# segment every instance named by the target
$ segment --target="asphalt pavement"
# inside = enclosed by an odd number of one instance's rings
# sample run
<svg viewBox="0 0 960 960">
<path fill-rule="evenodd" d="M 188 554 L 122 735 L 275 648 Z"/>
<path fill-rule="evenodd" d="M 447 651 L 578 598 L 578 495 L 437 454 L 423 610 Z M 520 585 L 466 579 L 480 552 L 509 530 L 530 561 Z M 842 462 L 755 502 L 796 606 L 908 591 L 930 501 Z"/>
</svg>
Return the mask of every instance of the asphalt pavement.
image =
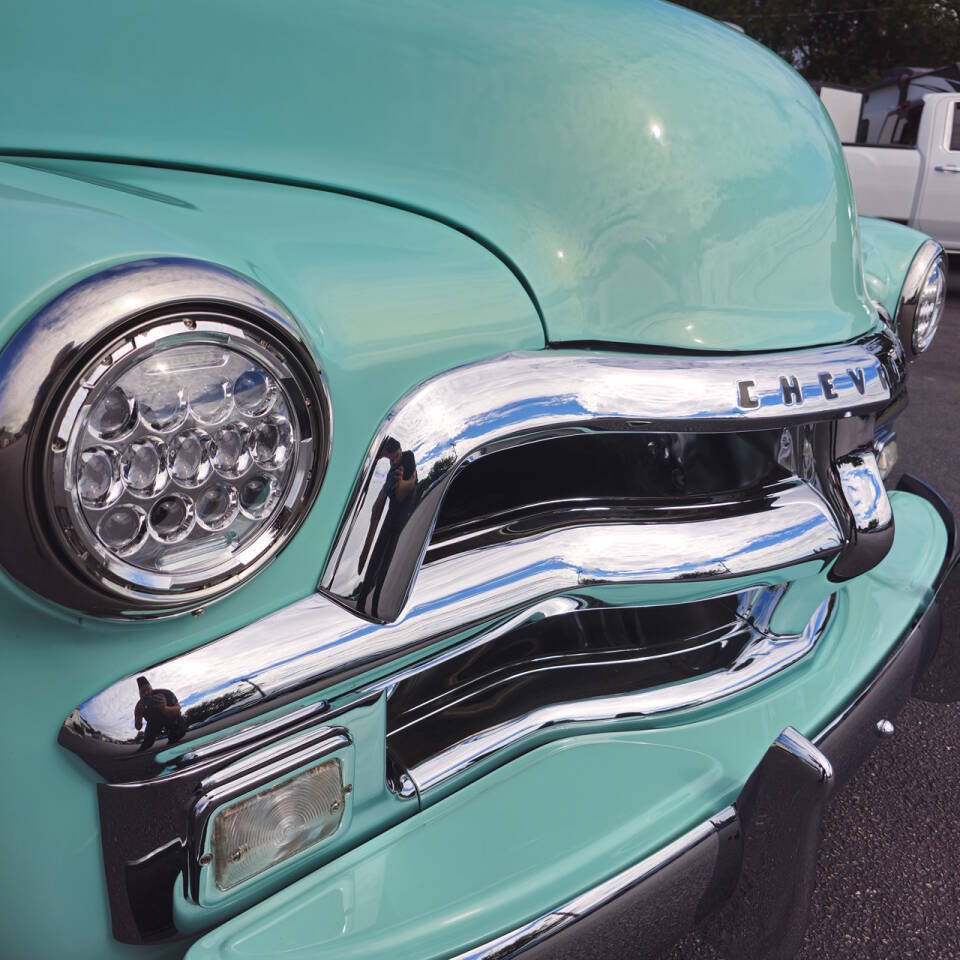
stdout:
<svg viewBox="0 0 960 960">
<path fill-rule="evenodd" d="M 896 720 L 896 734 L 880 742 L 864 766 L 828 806 L 811 913 L 805 943 L 796 960 L 878 960 L 910 958 L 960 960 L 960 582 L 960 574 L 942 596 L 943 631 L 939 651 L 920 687 Z M 954 257 L 947 313 L 931 349 L 911 365 L 908 378 L 909 406 L 896 422 L 900 458 L 893 479 L 906 469 L 937 488 L 956 512 L 960 510 L 960 259 Z M 720 956 L 692 933 L 663 960 L 716 960 Z"/>
</svg>

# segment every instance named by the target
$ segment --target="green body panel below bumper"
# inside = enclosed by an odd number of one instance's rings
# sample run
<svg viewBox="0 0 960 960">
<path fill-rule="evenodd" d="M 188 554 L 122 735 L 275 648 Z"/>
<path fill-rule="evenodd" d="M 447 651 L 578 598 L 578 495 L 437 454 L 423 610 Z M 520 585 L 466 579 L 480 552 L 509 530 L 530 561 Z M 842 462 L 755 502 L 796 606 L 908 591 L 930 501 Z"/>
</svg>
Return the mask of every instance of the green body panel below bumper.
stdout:
<svg viewBox="0 0 960 960">
<path fill-rule="evenodd" d="M 189 960 L 270 957 L 352 960 L 406 957 L 422 959 L 448 957 L 531 920 L 630 866 L 733 801 L 773 740 L 789 724 L 812 738 L 867 685 L 890 651 L 931 600 L 933 584 L 945 557 L 947 538 L 942 522 L 928 502 L 905 493 L 892 493 L 897 533 L 892 550 L 879 567 L 840 588 L 832 623 L 812 654 L 779 676 L 717 706 L 706 718 L 702 712 L 655 729 L 613 731 L 564 739 L 535 749 L 361 846 L 198 940 L 188 953 Z"/>
</svg>

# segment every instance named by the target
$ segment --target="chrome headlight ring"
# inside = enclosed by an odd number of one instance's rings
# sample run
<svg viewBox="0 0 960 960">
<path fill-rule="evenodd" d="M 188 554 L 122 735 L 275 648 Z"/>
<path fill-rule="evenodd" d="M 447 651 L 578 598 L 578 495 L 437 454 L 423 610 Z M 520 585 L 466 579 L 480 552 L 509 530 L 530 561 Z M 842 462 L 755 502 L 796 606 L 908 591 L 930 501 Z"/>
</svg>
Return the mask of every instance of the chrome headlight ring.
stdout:
<svg viewBox="0 0 960 960">
<path fill-rule="evenodd" d="M 157 616 L 195 608 L 228 592 L 260 570 L 287 543 L 311 507 L 327 465 L 332 429 L 329 396 L 321 373 L 288 310 L 253 282 L 227 269 L 199 261 L 170 258 L 140 261 L 108 269 L 75 285 L 34 316 L 0 354 L 0 492 L 8 512 L 7 532 L 0 542 L 0 562 L 14 578 L 49 600 L 78 611 L 106 617 Z"/>
<path fill-rule="evenodd" d="M 910 357 L 914 358 L 929 347 L 935 335 L 943 316 L 945 305 L 947 280 L 946 271 L 946 257 L 940 244 L 929 238 L 921 246 L 915 255 L 908 270 L 901 292 L 895 318 L 895 324 L 904 347 Z"/>
</svg>

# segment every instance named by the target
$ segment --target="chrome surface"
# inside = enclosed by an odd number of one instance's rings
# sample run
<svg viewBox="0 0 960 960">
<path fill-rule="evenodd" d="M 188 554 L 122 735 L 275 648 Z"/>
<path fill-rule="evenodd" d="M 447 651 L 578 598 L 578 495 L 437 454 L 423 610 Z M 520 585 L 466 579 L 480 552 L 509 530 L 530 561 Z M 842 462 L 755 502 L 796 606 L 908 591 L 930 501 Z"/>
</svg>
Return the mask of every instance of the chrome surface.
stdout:
<svg viewBox="0 0 960 960">
<path fill-rule="evenodd" d="M 834 776 L 833 766 L 824 753 L 813 743 L 792 727 L 787 727 L 776 739 L 774 746 L 789 753 L 799 759 L 816 774 L 818 780 L 823 783 L 833 780 Z"/>
<path fill-rule="evenodd" d="M 877 722 L 876 727 L 878 733 L 881 737 L 888 738 L 893 736 L 895 732 L 895 726 L 889 719 L 882 719 Z"/>
<path fill-rule="evenodd" d="M 867 443 L 836 459 L 834 466 L 843 500 L 853 520 L 849 533 L 849 545 L 830 571 L 830 578 L 837 582 L 858 576 L 877 565 L 892 547 L 895 532 L 893 513 L 872 445 Z"/>
<path fill-rule="evenodd" d="M 939 258 L 942 265 L 941 269 L 946 269 L 946 260 L 943 248 L 937 241 L 928 238 L 919 248 L 908 269 L 901 291 L 894 321 L 902 343 L 912 359 L 919 354 L 914 341 L 914 323 L 921 293 L 927 275 Z"/>
<path fill-rule="evenodd" d="M 124 329 L 118 336 L 104 344 L 85 367 L 75 369 L 72 387 L 64 394 L 46 438 L 43 476 L 50 528 L 57 535 L 63 553 L 91 582 L 116 595 L 133 610 L 196 605 L 237 586 L 264 565 L 289 538 L 319 487 L 312 477 L 322 475 L 317 452 L 326 448 L 325 426 L 311 412 L 325 408 L 320 396 L 288 362 L 282 345 L 275 342 L 267 349 L 269 333 L 261 326 L 240 322 L 208 308 L 180 309 Z M 297 424 L 297 441 L 293 443 L 289 467 L 282 472 L 261 472 L 261 476 L 279 484 L 282 493 L 267 513 L 246 532 L 235 550 L 223 550 L 219 563 L 186 573 L 158 562 L 159 569 L 150 569 L 133 556 L 128 559 L 107 548 L 93 531 L 90 515 L 81 503 L 73 477 L 73 467 L 82 435 L 77 425 L 97 392 L 97 382 L 145 359 L 152 349 L 166 343 L 184 346 L 226 345 L 236 353 L 239 346 L 273 376 L 278 384 L 297 384 L 300 390 L 289 390 L 290 416 Z M 173 493 L 184 494 L 173 482 L 150 498 L 126 491 L 106 510 L 93 512 L 101 516 L 125 504 L 133 504 L 149 513 L 151 503 Z M 140 424 L 122 442 L 128 445 L 142 439 L 163 444 L 157 432 Z M 197 503 L 204 490 L 226 482 L 212 469 L 209 477 L 189 492 Z M 255 430 L 261 418 L 243 413 L 243 425 Z M 169 548 L 172 553 L 192 543 L 188 538 Z"/>
<path fill-rule="evenodd" d="M 841 490 L 853 516 L 857 531 L 862 533 L 886 528 L 893 520 L 892 510 L 873 449 L 865 448 L 841 458 L 835 463 L 839 478 Z"/>
<path fill-rule="evenodd" d="M 841 546 L 844 538 L 825 502 L 813 488 L 797 483 L 754 505 L 755 513 L 641 525 L 613 524 L 589 528 L 589 537 L 577 528 L 556 530 L 435 561 L 422 569 L 408 604 L 396 624 L 373 624 L 321 594 L 313 595 L 218 640 L 146 670 L 154 687 L 172 690 L 181 703 L 189 703 L 184 743 L 215 728 L 231 715 L 235 722 L 287 701 L 324 689 L 362 670 L 435 641 L 499 626 L 504 619 L 552 597 L 594 597 L 600 590 L 636 584 L 722 578 L 769 570 L 816 557 L 827 561 Z M 139 692 L 134 674 L 111 685 L 76 709 L 64 725 L 61 742 L 96 765 L 100 758 L 113 769 L 131 759 L 142 765 L 151 755 L 140 749 L 132 717 Z"/>
<path fill-rule="evenodd" d="M 608 605 L 561 597 L 536 606 L 495 630 L 429 658 L 372 687 L 387 690 L 387 751 L 406 771 L 477 734 L 546 706 L 650 690 L 729 669 L 755 640 L 761 625 L 769 622 L 785 587 L 780 586 L 673 604 L 648 606 Z M 510 745 L 498 760 L 506 761 Z"/>
<path fill-rule="evenodd" d="M 244 781 L 249 776 L 257 777 L 261 771 L 278 766 L 283 769 L 300 765 L 299 757 L 311 755 L 316 751 L 326 750 L 331 743 L 335 745 L 330 749 L 340 749 L 350 743 L 348 732 L 342 728 L 322 726 L 314 728 L 279 742 L 267 745 L 263 749 L 245 756 L 228 765 L 206 774 L 200 782 L 200 787 L 204 794 L 216 796 L 219 789 L 230 783 Z M 199 803 L 194 812 L 202 812 L 205 803 Z"/>
<path fill-rule="evenodd" d="M 329 712 L 329 704 L 325 701 L 321 700 L 317 702 L 293 711 L 275 719 L 245 728 L 229 736 L 217 740 L 189 751 L 179 758 L 180 765 L 187 765 L 221 755 L 234 750 L 261 742 L 273 734 L 290 732 L 304 722 L 308 722 Z"/>
<path fill-rule="evenodd" d="M 489 942 L 459 954 L 451 960 L 503 960 L 512 957 L 582 919 L 656 873 L 701 843 L 716 835 L 719 828 L 737 817 L 733 807 L 727 807 L 714 817 L 699 824 L 659 850 L 601 884 L 570 900 L 555 910 Z"/>
<path fill-rule="evenodd" d="M 544 438 L 583 432 L 646 432 L 662 430 L 740 430 L 867 413 L 885 408 L 902 384 L 903 355 L 891 334 L 882 331 L 859 342 L 816 349 L 751 356 L 661 356 L 560 350 L 510 354 L 446 372 L 415 388 L 390 411 L 375 436 L 347 506 L 321 580 L 321 588 L 356 610 L 379 621 L 394 621 L 404 609 L 450 481 L 464 464 L 493 452 Z"/>
<path fill-rule="evenodd" d="M 938 172 L 951 173 L 960 173 L 960 165 L 956 164 L 939 164 L 934 166 L 934 170 Z"/>
<path fill-rule="evenodd" d="M 573 726 L 636 717 L 646 717 L 695 707 L 741 692 L 795 663 L 811 651 L 826 628 L 834 602 L 832 596 L 819 605 L 803 631 L 798 635 L 780 636 L 764 630 L 783 591 L 758 591 L 749 613 L 755 634 L 728 669 L 680 682 L 638 692 L 553 704 L 507 720 L 451 746 L 424 762 L 410 768 L 408 772 L 421 795 L 453 776 L 463 772 L 495 754 L 507 754 L 526 741 L 532 741 L 546 730 Z M 783 749 L 799 749 L 792 736 L 784 735 Z"/>
<path fill-rule="evenodd" d="M 78 371 L 112 341 L 149 325 L 146 316 L 170 308 L 218 314 L 227 322 L 252 330 L 295 359 L 320 402 L 310 405 L 316 436 L 322 439 L 311 453 L 313 474 L 306 501 L 252 570 L 235 574 L 207 592 L 199 591 L 181 603 L 192 605 L 233 588 L 275 554 L 291 536 L 312 501 L 326 467 L 331 434 L 330 404 L 323 378 L 305 340 L 287 309 L 248 278 L 216 265 L 187 259 L 161 258 L 118 265 L 83 280 L 66 290 L 25 324 L 0 355 L 0 496 L 8 506 L 6 535 L 0 543 L 0 564 L 14 577 L 34 591 L 64 606 L 103 616 L 135 615 L 144 599 L 113 595 L 103 588 L 99 580 L 72 564 L 47 522 L 48 503 L 38 502 L 32 491 L 41 489 L 40 465 L 51 412 Z M 157 610 L 176 609 L 179 601 L 175 600 Z"/>
</svg>

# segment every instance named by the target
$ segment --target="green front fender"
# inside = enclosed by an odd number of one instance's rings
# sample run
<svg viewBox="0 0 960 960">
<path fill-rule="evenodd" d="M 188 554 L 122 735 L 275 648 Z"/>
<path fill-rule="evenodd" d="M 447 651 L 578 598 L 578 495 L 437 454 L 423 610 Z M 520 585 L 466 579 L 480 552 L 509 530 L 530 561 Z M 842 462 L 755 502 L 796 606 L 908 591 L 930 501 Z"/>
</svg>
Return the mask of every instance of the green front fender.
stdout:
<svg viewBox="0 0 960 960">
<path fill-rule="evenodd" d="M 56 745 L 57 731 L 71 708 L 115 680 L 228 633 L 314 591 L 334 531 L 374 430 L 400 395 L 441 370 L 511 350 L 543 347 L 543 329 L 527 294 L 502 262 L 468 237 L 428 219 L 385 206 L 313 190 L 157 169 L 46 161 L 0 163 L 0 345 L 44 304 L 79 279 L 114 263 L 156 256 L 189 257 L 221 263 L 257 280 L 288 306 L 303 328 L 328 380 L 333 408 L 333 451 L 323 487 L 309 517 L 283 552 L 259 576 L 199 616 L 129 623 L 105 623 L 57 609 L 0 573 L 0 705 L 8 783 L 0 801 L 3 830 L 0 875 L 4 919 L 1 952 L 5 957 L 149 958 L 182 956 L 184 944 L 131 948 L 112 939 L 101 855 L 95 780 L 92 771 Z M 56 923 L 36 923 L 48 911 Z"/>
<path fill-rule="evenodd" d="M 870 217 L 860 217 L 861 244 L 866 288 L 871 299 L 881 304 L 892 320 L 896 315 L 900 293 L 911 261 L 923 243 L 928 239 L 927 235 L 898 223 Z"/>
</svg>

